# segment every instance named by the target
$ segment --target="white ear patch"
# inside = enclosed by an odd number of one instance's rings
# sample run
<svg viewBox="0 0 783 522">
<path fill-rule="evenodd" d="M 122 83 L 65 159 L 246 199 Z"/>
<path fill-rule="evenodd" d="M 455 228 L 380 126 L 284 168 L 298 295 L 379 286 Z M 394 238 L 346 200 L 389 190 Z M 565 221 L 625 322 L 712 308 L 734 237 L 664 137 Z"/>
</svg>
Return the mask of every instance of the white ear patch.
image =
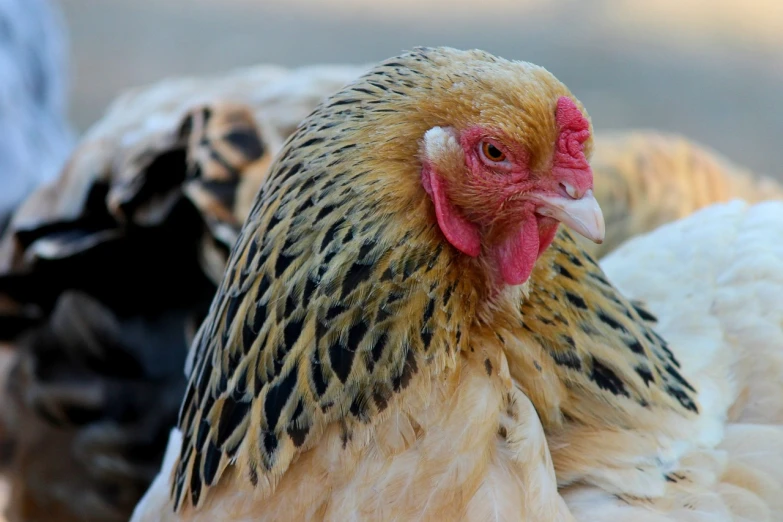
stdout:
<svg viewBox="0 0 783 522">
<path fill-rule="evenodd" d="M 424 135 L 423 151 L 424 157 L 432 161 L 436 162 L 440 159 L 444 159 L 455 154 L 462 154 L 462 150 L 457 138 L 456 131 L 448 127 L 438 127 L 436 126 L 428 130 Z"/>
</svg>

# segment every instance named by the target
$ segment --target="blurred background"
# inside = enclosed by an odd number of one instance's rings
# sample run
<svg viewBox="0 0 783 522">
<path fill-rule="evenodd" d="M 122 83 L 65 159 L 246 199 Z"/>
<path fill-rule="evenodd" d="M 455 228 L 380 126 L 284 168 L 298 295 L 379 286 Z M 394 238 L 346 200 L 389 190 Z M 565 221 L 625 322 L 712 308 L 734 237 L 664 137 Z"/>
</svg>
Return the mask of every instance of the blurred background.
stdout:
<svg viewBox="0 0 783 522">
<path fill-rule="evenodd" d="M 760 172 L 783 176 L 779 162 L 783 120 L 783 2 L 776 0 L 658 0 L 647 2 L 634 0 L 61 0 L 70 37 L 71 74 L 70 117 L 80 131 L 99 118 L 109 101 L 124 89 L 175 75 L 212 74 L 235 67 L 267 62 L 293 66 L 320 62 L 359 63 L 383 59 L 415 45 L 448 45 L 463 48 L 480 48 L 507 58 L 528 60 L 548 68 L 584 102 L 597 129 L 649 127 L 683 133 L 721 151 L 730 158 Z"/>
</svg>

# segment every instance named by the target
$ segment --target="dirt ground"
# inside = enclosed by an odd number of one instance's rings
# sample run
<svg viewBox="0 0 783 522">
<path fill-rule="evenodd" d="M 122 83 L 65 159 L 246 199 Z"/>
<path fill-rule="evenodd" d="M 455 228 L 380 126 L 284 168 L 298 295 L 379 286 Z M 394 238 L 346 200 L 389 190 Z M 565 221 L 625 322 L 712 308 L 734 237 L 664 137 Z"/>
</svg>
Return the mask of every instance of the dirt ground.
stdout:
<svg viewBox="0 0 783 522">
<path fill-rule="evenodd" d="M 597 129 L 650 127 L 683 133 L 716 148 L 729 157 L 762 172 L 783 176 L 779 160 L 783 125 L 783 2 L 776 0 L 657 0 L 651 3 L 634 0 L 246 0 L 61 0 L 70 30 L 72 45 L 72 117 L 81 130 L 100 116 L 107 103 L 122 89 L 175 75 L 213 73 L 239 66 L 265 62 L 293 65 L 321 62 L 363 62 L 385 58 L 416 45 L 445 45 L 482 48 L 508 58 L 523 59 L 543 65 L 564 81 L 587 106 Z"/>
</svg>

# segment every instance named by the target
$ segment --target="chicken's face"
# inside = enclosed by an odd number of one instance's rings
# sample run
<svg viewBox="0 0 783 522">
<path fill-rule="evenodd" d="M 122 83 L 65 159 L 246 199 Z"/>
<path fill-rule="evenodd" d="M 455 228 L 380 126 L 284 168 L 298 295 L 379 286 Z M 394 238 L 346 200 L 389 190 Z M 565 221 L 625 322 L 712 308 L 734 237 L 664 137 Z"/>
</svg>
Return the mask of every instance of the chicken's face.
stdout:
<svg viewBox="0 0 783 522">
<path fill-rule="evenodd" d="M 570 97 L 561 95 L 552 108 L 555 114 L 556 129 L 544 168 L 535 168 L 531 156 L 542 152 L 529 150 L 523 143 L 499 128 L 478 122 L 462 128 L 450 127 L 433 127 L 425 134 L 422 155 L 422 185 L 433 201 L 438 223 L 445 237 L 455 248 L 472 257 L 484 255 L 496 270 L 502 284 L 519 285 L 528 280 L 537 259 L 552 242 L 559 223 L 563 222 L 575 231 L 600 244 L 604 236 L 604 222 L 601 210 L 593 195 L 593 176 L 583 148 L 590 135 L 590 124 Z"/>
</svg>

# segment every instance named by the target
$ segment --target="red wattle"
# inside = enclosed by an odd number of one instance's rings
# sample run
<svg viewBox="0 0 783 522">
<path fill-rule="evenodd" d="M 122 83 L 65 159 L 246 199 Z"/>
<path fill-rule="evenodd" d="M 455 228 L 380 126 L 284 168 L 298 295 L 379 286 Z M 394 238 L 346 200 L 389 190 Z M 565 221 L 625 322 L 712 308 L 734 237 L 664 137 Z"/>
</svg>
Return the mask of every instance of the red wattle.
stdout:
<svg viewBox="0 0 783 522">
<path fill-rule="evenodd" d="M 430 167 L 426 166 L 422 171 L 422 183 L 434 202 L 437 220 L 440 228 L 445 237 L 455 248 L 468 255 L 474 257 L 478 256 L 481 250 L 481 239 L 478 227 L 466 219 L 449 200 L 446 194 L 445 181 Z"/>
<path fill-rule="evenodd" d="M 530 276 L 540 251 L 540 241 L 538 224 L 536 218 L 532 216 L 524 221 L 516 234 L 510 234 L 504 242 L 495 247 L 495 255 L 500 270 L 500 274 L 504 282 L 509 285 L 519 285 L 525 282 Z"/>
</svg>

